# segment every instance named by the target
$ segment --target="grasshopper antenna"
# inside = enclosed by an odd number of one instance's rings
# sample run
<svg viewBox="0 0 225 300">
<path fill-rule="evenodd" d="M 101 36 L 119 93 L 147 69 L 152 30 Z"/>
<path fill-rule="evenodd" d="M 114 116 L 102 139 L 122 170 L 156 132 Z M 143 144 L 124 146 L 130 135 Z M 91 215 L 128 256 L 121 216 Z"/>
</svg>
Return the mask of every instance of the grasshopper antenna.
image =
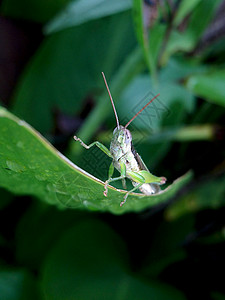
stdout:
<svg viewBox="0 0 225 300">
<path fill-rule="evenodd" d="M 145 108 L 157 98 L 160 94 L 158 94 L 150 100 L 140 111 L 136 113 L 132 119 L 123 127 L 126 128 L 127 128 L 132 121 L 142 112 Z"/>
<path fill-rule="evenodd" d="M 111 94 L 109 89 L 105 76 L 103 71 L 102 74 L 106 87 L 111 101 L 114 112 L 116 119 L 117 127 L 119 130 L 119 121 L 115 107 Z"/>
</svg>

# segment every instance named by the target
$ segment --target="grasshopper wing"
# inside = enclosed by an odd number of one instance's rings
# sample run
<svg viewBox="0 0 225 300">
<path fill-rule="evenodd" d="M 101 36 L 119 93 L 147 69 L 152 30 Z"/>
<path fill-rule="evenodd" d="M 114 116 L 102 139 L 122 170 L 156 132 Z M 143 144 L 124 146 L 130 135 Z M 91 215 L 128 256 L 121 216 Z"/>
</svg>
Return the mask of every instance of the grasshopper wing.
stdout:
<svg viewBox="0 0 225 300">
<path fill-rule="evenodd" d="M 138 163 L 139 166 L 141 170 L 144 170 L 149 171 L 147 167 L 140 156 L 136 151 L 132 143 L 131 150 L 135 158 Z"/>
<path fill-rule="evenodd" d="M 136 151 L 132 143 L 131 150 L 135 158 L 138 163 L 139 166 L 141 170 L 145 170 L 149 172 L 148 168 L 147 167 L 140 156 Z M 150 183 L 152 184 L 150 184 L 153 189 L 154 189 L 155 193 L 157 193 L 161 190 L 158 184 Z"/>
</svg>

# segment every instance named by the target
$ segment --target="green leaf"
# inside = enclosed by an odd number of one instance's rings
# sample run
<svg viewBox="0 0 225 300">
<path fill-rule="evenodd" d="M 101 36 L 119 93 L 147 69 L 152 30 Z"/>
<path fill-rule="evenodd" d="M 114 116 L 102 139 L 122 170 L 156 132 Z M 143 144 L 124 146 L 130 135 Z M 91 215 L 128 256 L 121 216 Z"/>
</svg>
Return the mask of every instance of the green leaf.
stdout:
<svg viewBox="0 0 225 300">
<path fill-rule="evenodd" d="M 41 286 L 47 300 L 58 300 L 62 299 L 73 300 L 86 300 L 90 299 L 97 300 L 121 300 L 119 299 L 128 300 L 140 299 L 165 300 L 170 299 L 179 300 L 184 299 L 183 295 L 177 290 L 170 286 L 153 281 L 144 280 L 138 277 L 138 274 L 132 274 L 128 263 L 129 257 L 127 250 L 123 241 L 113 230 L 104 223 L 93 219 L 80 222 L 69 230 L 65 234 L 50 253 L 43 268 L 43 272 Z"/>
<path fill-rule="evenodd" d="M 179 9 L 174 20 L 174 25 L 178 25 L 183 19 L 186 16 L 197 6 L 201 0 L 183 0 L 180 5 L 179 8 Z"/>
<path fill-rule="evenodd" d="M 141 49 L 139 47 L 130 52 L 126 59 L 117 71 L 113 78 L 113 79 L 110 83 L 110 89 L 114 99 L 115 104 L 118 100 L 120 95 L 124 89 L 124 88 L 144 67 L 143 61 L 141 53 Z M 106 120 L 110 112 L 112 117 L 112 108 L 109 101 L 104 100 L 108 96 L 106 91 L 98 100 L 96 107 L 92 110 L 86 119 L 83 125 L 76 134 L 83 140 L 89 142 L 91 138 L 102 123 L 102 122 Z M 77 156 L 81 153 L 84 148 L 78 147 L 78 144 L 72 143 L 70 146 L 70 157 Z M 114 122 L 116 120 L 113 118 Z"/>
<path fill-rule="evenodd" d="M 181 32 L 176 29 L 172 31 L 169 39 L 168 44 L 163 54 L 161 61 L 162 65 L 166 63 L 171 55 L 179 51 L 185 52 L 189 52 L 194 49 L 199 40 L 207 26 L 212 19 L 218 6 L 221 1 L 219 0 L 212 1 L 210 0 L 204 0 L 199 3 L 192 11 L 186 30 L 183 32 Z"/>
<path fill-rule="evenodd" d="M 144 4 L 142 0 L 133 0 L 133 13 L 135 29 L 137 37 L 138 40 L 142 48 L 146 62 L 146 63 L 153 78 L 153 82 L 156 84 L 157 80 L 156 75 L 156 68 L 157 60 L 155 59 L 154 61 L 153 56 L 153 55 L 150 49 L 149 44 L 148 28 L 145 26 L 144 19 Z M 161 33 L 161 28 L 157 27 L 156 31 L 155 32 Z M 163 35 L 157 34 L 157 38 L 158 37 Z M 154 41 L 156 36 L 154 35 L 153 41 Z M 154 49 L 157 49 L 157 47 L 154 47 Z M 158 46 L 158 42 L 156 45 Z"/>
<path fill-rule="evenodd" d="M 191 212 L 196 212 L 200 210 L 207 209 L 207 208 L 216 209 L 225 206 L 225 197 L 224 199 L 225 191 L 225 176 L 224 174 L 216 178 L 211 179 L 213 180 L 208 180 L 204 181 L 199 184 L 189 193 L 185 195 L 177 202 L 173 205 L 169 207 L 166 214 L 168 219 L 175 219 L 180 217 Z"/>
<path fill-rule="evenodd" d="M 170 56 L 175 53 L 180 51 L 181 52 L 187 52 L 191 51 L 194 47 L 196 40 L 195 42 L 194 35 L 190 32 L 185 32 L 185 33 L 175 30 L 171 32 L 170 38 L 167 47 L 161 59 L 161 64 L 164 65 L 166 64 Z"/>
<path fill-rule="evenodd" d="M 97 19 L 114 14 L 127 10 L 131 8 L 131 0 L 116 0 L 112 1 L 102 0 L 79 0 L 70 2 L 66 8 L 58 15 L 46 25 L 45 30 L 46 33 L 49 34 L 74 26 L 84 23 L 91 20 Z"/>
<path fill-rule="evenodd" d="M 221 0 L 213 0 L 215 1 L 208 0 L 204 0 L 199 3 L 195 9 L 194 8 L 190 17 L 190 21 L 188 25 L 188 27 L 186 31 L 189 35 L 193 35 L 193 40 L 195 43 L 198 42 L 204 31 L 208 25 L 212 20 L 218 7 L 221 2 Z"/>
<path fill-rule="evenodd" d="M 187 80 L 186 83 L 187 88 L 198 96 L 202 97 L 209 101 L 210 102 L 223 106 L 225 106 L 225 91 L 224 87 L 225 77 L 225 71 L 224 69 L 222 70 L 217 70 L 203 74 L 198 74 L 190 76 Z"/>
<path fill-rule="evenodd" d="M 18 195 L 34 195 L 48 203 L 64 207 L 78 208 L 103 211 L 109 211 L 113 213 L 119 214 L 130 211 L 139 211 L 166 201 L 176 193 L 191 178 L 191 174 L 189 173 L 178 179 L 171 185 L 159 194 L 148 196 L 141 194 L 132 194 L 128 199 L 126 204 L 121 208 L 119 205 L 125 195 L 125 191 L 121 191 L 111 187 L 109 189 L 108 198 L 104 197 L 103 193 L 104 189 L 104 183 L 78 167 L 53 148 L 50 144 L 25 122 L 20 120 L 2 108 L 0 110 L 0 126 L 1 130 L 0 141 L 0 186 L 5 188 Z"/>
<path fill-rule="evenodd" d="M 176 82 L 180 79 L 174 78 L 171 79 L 171 73 L 177 71 L 177 68 L 166 67 L 159 75 L 160 80 L 156 90 L 154 87 L 148 75 L 142 75 L 136 76 L 124 90 L 119 100 L 120 100 L 117 106 L 121 121 L 123 120 L 132 118 L 134 114 L 156 95 L 160 92 L 160 96 L 152 102 L 138 118 L 134 120 L 133 124 L 140 130 L 145 130 L 150 132 L 154 130 L 162 127 L 162 125 L 177 125 L 183 121 L 185 113 L 192 112 L 195 104 L 194 96 L 185 88 Z M 127 104 L 129 101 L 129 111 L 127 108 Z M 176 107 L 179 106 L 179 109 Z"/>
<path fill-rule="evenodd" d="M 131 17 L 129 11 L 125 13 L 95 21 L 89 22 L 80 26 L 65 30 L 46 38 L 28 65 L 21 78 L 15 94 L 14 101 L 13 112 L 21 117 L 38 130 L 42 132 L 51 131 L 53 123 L 52 111 L 59 110 L 70 115 L 78 113 L 82 110 L 82 106 L 81 101 L 89 95 L 93 96 L 102 88 L 105 92 L 101 71 L 104 71 L 107 77 L 116 71 L 133 47 L 134 43 L 134 36 L 132 30 Z M 126 34 L 126 44 L 122 43 Z M 40 111 L 42 120 L 40 123 Z"/>
</svg>

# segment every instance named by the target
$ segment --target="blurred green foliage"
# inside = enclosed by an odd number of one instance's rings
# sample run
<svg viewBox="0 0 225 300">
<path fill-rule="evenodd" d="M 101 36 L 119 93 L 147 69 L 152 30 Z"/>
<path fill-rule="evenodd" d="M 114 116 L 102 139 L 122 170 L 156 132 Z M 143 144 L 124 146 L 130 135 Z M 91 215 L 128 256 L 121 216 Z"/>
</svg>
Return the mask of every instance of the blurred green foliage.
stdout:
<svg viewBox="0 0 225 300">
<path fill-rule="evenodd" d="M 225 4 L 223 0 L 134 1 L 82 0 L 32 1 L 3 0 L 0 7 L 2 32 L 9 37 L 8 41 L 19 41 L 18 31 L 4 27 L 7 22 L 34 40 L 42 34 L 41 43 L 25 44 L 36 49 L 21 63 L 15 46 L 15 61 L 11 59 L 9 67 L 15 65 L 21 69 L 8 99 L 3 99 L 3 93 L 0 88 L 0 101 L 10 112 L 2 107 L 0 112 L 0 299 L 9 300 L 150 299 L 225 299 L 224 281 L 220 273 L 224 270 L 225 232 L 224 228 L 225 170 L 224 124 L 225 100 L 224 80 L 225 76 Z M 191 181 L 190 174 L 178 180 L 159 196 L 151 197 L 133 196 L 120 211 L 121 193 L 111 189 L 112 198 L 103 198 L 101 180 L 105 181 L 110 160 L 95 149 L 87 151 L 71 139 L 74 133 L 87 143 L 96 139 L 108 146 L 110 142 L 110 135 L 115 125 L 115 119 L 101 76 L 102 70 L 106 74 L 118 113 L 121 124 L 125 124 L 153 95 L 161 94 L 130 126 L 134 139 L 134 145 L 151 171 L 156 174 L 167 176 L 169 184 L 192 168 L 194 175 Z M 72 164 L 27 124 L 30 124 L 57 148 L 79 166 L 100 180 L 95 179 Z M 0 55 L 3 63 L 12 54 L 7 41 Z M 1 63 L 0 68 L 1 88 L 10 81 Z M 131 211 L 135 213 L 115 215 Z M 58 204 L 57 208 L 48 204 Z M 73 199 L 73 206 L 68 199 Z"/>
</svg>

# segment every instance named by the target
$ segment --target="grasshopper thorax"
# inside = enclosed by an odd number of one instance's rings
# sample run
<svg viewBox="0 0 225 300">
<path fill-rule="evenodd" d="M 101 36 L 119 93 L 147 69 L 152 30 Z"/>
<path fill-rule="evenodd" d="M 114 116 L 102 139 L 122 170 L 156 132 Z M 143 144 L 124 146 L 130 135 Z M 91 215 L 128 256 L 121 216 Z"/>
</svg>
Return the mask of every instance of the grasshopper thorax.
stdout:
<svg viewBox="0 0 225 300">
<path fill-rule="evenodd" d="M 121 125 L 118 126 L 120 127 L 116 127 L 113 132 L 113 135 L 110 146 L 110 151 L 114 158 L 115 157 L 120 157 L 125 154 L 131 151 L 132 141 L 132 136 L 130 131 L 123 126 Z"/>
</svg>

